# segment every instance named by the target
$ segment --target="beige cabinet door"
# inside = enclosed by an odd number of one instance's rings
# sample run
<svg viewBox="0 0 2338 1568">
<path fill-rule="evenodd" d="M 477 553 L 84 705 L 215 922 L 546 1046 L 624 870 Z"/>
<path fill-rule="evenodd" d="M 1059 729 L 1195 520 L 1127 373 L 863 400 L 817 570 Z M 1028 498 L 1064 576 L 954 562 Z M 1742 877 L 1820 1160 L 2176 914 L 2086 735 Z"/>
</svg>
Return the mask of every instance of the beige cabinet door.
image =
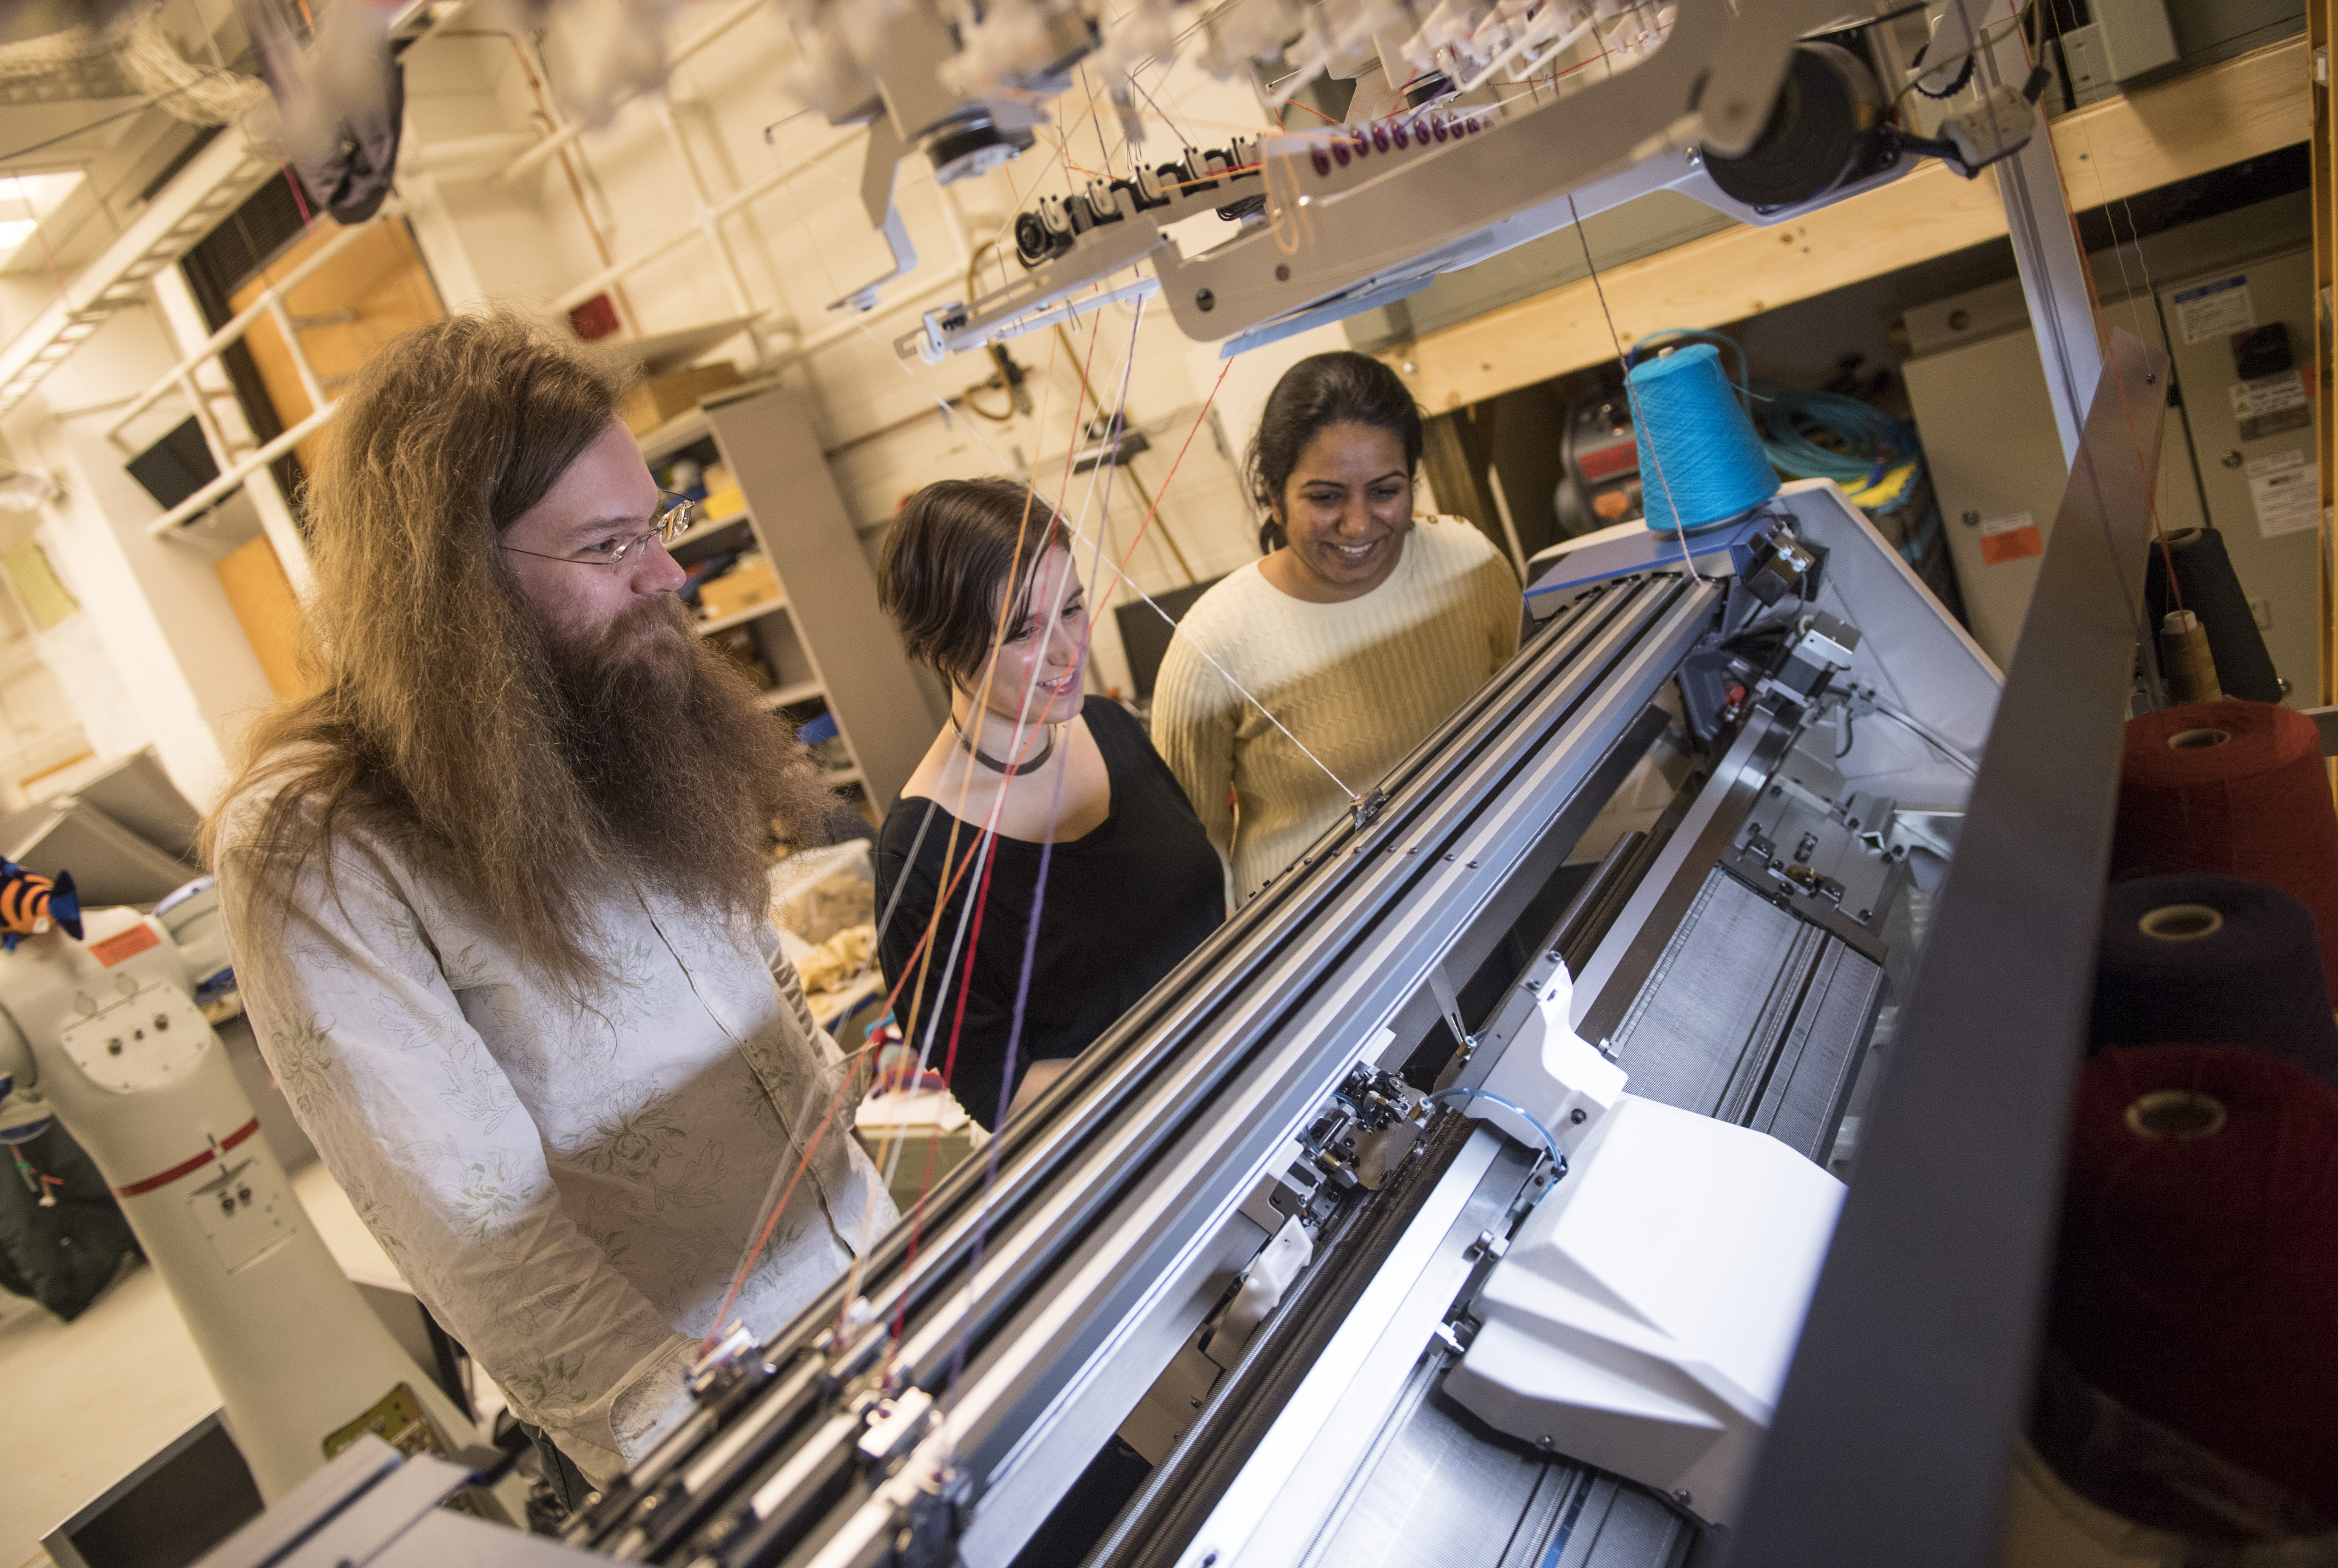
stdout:
<svg viewBox="0 0 2338 1568">
<path fill-rule="evenodd" d="M 2017 328 L 1905 362 L 1902 370 L 1933 478 L 1971 634 L 2001 669 L 2009 666 L 2068 476 L 2036 340 L 2022 316 Z M 2156 503 L 2160 524 L 2168 531 L 2200 525 L 2202 518 L 2183 413 L 2171 409 L 2162 436 Z M 2116 325 L 2156 340 L 2158 323 L 2146 300 L 2139 310 L 2117 303 L 2106 308 Z"/>
<path fill-rule="evenodd" d="M 2317 691 L 2320 520 L 2315 464 L 2313 260 L 2309 250 L 2301 249 L 2161 285 L 2159 293 L 2209 512 L 2254 611 L 2276 672 L 2288 682 L 2287 705 L 2313 706 Z M 2258 328 L 2284 325 L 2294 362 L 2291 369 L 2244 379 L 2232 337 L 2244 320 Z"/>
</svg>

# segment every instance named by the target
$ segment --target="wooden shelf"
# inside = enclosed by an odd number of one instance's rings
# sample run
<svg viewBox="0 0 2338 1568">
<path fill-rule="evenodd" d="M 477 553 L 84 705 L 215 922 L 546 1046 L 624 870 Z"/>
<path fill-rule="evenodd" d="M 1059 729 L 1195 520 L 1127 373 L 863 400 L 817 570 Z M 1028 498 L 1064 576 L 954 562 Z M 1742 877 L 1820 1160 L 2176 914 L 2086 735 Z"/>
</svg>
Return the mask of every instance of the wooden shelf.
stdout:
<svg viewBox="0 0 2338 1568">
<path fill-rule="evenodd" d="M 749 606 L 722 616 L 699 622 L 696 629 L 699 635 L 707 636 L 761 618 L 786 608 L 788 603 L 783 595 Z"/>
<path fill-rule="evenodd" d="M 1427 410 L 1441 414 L 1615 358 L 1609 320 L 1623 323 L 1626 342 L 1658 324 L 1717 327 L 2006 235 L 2007 217 L 1995 184 L 1960 179 L 1932 161 L 1900 179 L 1773 228 L 1736 227 L 1608 269 L 1599 279 L 1577 279 L 1377 351 Z M 2075 202 L 2099 207 L 2307 141 L 2315 132 L 2311 52 L 2304 34 L 2078 108 L 2050 122 L 2063 180 Z"/>
<path fill-rule="evenodd" d="M 817 679 L 779 687 L 764 693 L 761 705 L 767 710 L 774 710 L 820 696 L 824 693 L 824 686 Z"/>
<path fill-rule="evenodd" d="M 746 512 L 742 511 L 719 521 L 710 521 L 702 517 L 695 521 L 689 531 L 669 545 L 670 552 L 687 552 L 713 539 L 719 534 L 737 525 L 752 524 L 752 519 Z"/>
<path fill-rule="evenodd" d="M 710 434 L 712 427 L 702 406 L 686 410 L 637 437 L 637 443 L 646 461 L 653 465 Z"/>
</svg>

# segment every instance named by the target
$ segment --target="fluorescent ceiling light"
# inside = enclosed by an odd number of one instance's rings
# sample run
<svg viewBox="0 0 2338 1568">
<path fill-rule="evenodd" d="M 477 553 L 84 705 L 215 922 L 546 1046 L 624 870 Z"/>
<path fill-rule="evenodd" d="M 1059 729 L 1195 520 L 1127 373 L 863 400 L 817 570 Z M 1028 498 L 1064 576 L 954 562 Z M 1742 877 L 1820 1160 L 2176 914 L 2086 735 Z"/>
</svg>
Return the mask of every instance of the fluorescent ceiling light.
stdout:
<svg viewBox="0 0 2338 1568">
<path fill-rule="evenodd" d="M 0 269 L 5 269 L 32 239 L 40 221 L 49 217 L 83 183 L 84 175 L 78 171 L 38 174 L 0 176 Z"/>
<path fill-rule="evenodd" d="M 0 176 L 0 208 L 13 209 L 11 215 L 47 216 L 83 181 L 84 174 L 76 170 L 55 173 Z"/>
</svg>

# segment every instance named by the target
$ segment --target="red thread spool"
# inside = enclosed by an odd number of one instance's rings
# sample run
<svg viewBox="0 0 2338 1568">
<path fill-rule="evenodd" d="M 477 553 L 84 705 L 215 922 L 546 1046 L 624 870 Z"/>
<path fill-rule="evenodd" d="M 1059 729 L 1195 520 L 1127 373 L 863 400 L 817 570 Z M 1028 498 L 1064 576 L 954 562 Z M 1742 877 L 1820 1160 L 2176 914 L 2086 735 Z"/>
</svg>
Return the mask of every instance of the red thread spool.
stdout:
<svg viewBox="0 0 2338 1568">
<path fill-rule="evenodd" d="M 2314 916 L 2328 988 L 2338 996 L 2338 811 L 2333 811 L 2315 726 L 2304 714 L 2274 704 L 2226 701 L 2178 707 L 2138 717 L 2127 723 L 2111 865 L 2112 878 L 2177 871 L 2209 871 L 2272 883 L 2296 897 Z"/>
<path fill-rule="evenodd" d="M 2077 1100 L 2049 1336 L 2082 1377 L 2133 1410 L 2328 1512 L 2338 1511 L 2338 1096 L 2307 1071 L 2245 1046 L 2155 1045 L 2106 1053 L 2086 1064 Z"/>
</svg>

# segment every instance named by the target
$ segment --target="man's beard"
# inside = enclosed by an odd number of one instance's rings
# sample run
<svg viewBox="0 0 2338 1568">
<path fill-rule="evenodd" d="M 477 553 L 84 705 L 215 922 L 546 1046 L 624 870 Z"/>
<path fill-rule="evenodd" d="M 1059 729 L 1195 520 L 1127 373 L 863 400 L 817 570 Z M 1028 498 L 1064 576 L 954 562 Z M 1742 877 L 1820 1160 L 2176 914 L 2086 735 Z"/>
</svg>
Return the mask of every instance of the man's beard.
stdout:
<svg viewBox="0 0 2338 1568">
<path fill-rule="evenodd" d="M 687 900 L 710 901 L 741 914 L 759 913 L 768 901 L 766 845 L 775 828 L 794 843 L 816 841 L 837 799 L 786 722 L 765 708 L 756 689 L 724 655 L 698 638 L 680 601 L 663 596 L 630 612 L 597 637 L 580 642 L 545 628 L 545 652 L 562 710 L 560 743 L 580 788 L 603 818 L 611 839 L 638 877 Z"/>
</svg>

